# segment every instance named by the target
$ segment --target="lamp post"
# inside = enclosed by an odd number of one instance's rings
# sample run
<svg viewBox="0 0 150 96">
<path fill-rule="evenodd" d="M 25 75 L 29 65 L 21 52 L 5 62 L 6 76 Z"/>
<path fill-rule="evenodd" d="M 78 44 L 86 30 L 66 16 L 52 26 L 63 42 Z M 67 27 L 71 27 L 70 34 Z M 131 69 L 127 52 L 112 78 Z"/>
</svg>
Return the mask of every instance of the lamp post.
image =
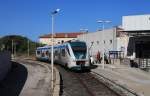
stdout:
<svg viewBox="0 0 150 96">
<path fill-rule="evenodd" d="M 27 39 L 28 51 L 28 58 L 30 55 L 30 42 L 28 38 L 27 37 L 28 41 Z"/>
<path fill-rule="evenodd" d="M 16 47 L 17 43 L 15 41 L 14 46 L 14 56 L 17 57 L 16 54 L 17 56 L 16 51 Z"/>
<path fill-rule="evenodd" d="M 12 40 L 12 56 L 14 59 L 14 40 Z"/>
<path fill-rule="evenodd" d="M 87 37 L 88 29 L 86 28 L 81 28 L 80 31 L 83 32 L 83 41 L 85 41 L 86 45 L 88 44 Z M 89 49 L 87 45 L 87 50 L 88 60 L 89 58 Z"/>
<path fill-rule="evenodd" d="M 84 28 L 81 28 L 80 31 L 84 33 L 83 36 L 83 40 L 86 42 L 87 42 L 86 33 L 87 35 L 88 29 Z M 85 39 L 86 40 L 84 40 L 84 39 Z"/>
<path fill-rule="evenodd" d="M 88 32 L 88 29 L 84 28 L 81 28 L 80 31 L 83 32 L 81 31 L 85 32 Z"/>
<path fill-rule="evenodd" d="M 58 9 L 54 10 L 52 13 L 51 11 L 52 21 L 52 30 L 51 39 L 52 43 L 51 48 L 51 87 L 53 90 L 53 80 L 54 80 L 53 75 L 53 71 L 54 67 L 53 69 L 54 64 L 53 66 L 54 61 L 53 58 L 54 60 L 53 56 L 54 50 L 53 45 L 54 47 L 54 36 L 53 38 L 54 32 L 54 17 L 60 10 L 61 9 Z"/>
<path fill-rule="evenodd" d="M 103 46 L 102 51 L 102 58 L 103 64 L 102 62 L 102 67 L 104 70 L 104 62 L 105 64 L 104 60 L 104 56 L 105 52 L 104 53 L 105 49 L 105 44 L 104 31 L 105 26 L 103 25 L 106 23 L 111 23 L 111 21 L 105 20 L 98 20 L 97 23 L 102 23 L 102 42 Z"/>
</svg>

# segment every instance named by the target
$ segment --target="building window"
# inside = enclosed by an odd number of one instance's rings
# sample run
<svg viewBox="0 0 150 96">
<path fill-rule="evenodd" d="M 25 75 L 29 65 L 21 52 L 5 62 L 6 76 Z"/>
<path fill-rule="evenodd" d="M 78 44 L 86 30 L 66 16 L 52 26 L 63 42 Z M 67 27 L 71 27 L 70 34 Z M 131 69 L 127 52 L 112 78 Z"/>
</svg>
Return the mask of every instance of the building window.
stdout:
<svg viewBox="0 0 150 96">
<path fill-rule="evenodd" d="M 105 40 L 103 41 L 104 43 L 105 45 Z"/>
<path fill-rule="evenodd" d="M 94 41 L 91 42 L 91 48 L 94 44 Z"/>
<path fill-rule="evenodd" d="M 110 40 L 110 44 L 112 44 L 112 40 Z"/>
<path fill-rule="evenodd" d="M 99 41 L 97 41 L 97 44 L 99 44 Z"/>
<path fill-rule="evenodd" d="M 64 40 L 61 40 L 62 45 L 64 42 Z"/>
</svg>

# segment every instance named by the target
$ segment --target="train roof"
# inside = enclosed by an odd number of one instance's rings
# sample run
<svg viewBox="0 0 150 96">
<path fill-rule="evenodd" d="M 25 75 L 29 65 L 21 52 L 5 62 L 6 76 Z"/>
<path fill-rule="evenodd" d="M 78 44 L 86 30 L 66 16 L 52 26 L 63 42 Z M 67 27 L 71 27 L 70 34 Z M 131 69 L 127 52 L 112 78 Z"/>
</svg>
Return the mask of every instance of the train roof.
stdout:
<svg viewBox="0 0 150 96">
<path fill-rule="evenodd" d="M 51 46 L 45 46 L 41 47 L 38 47 L 37 50 L 44 49 L 51 49 Z M 54 45 L 54 48 L 63 47 L 68 43 L 63 43 L 65 44 L 58 45 Z"/>
<path fill-rule="evenodd" d="M 54 45 L 54 48 L 61 48 L 68 44 L 72 42 L 83 42 L 85 41 L 76 40 L 72 40 L 74 41 L 69 41 L 62 44 L 56 45 Z M 52 47 L 50 46 L 44 46 L 42 47 L 38 47 L 37 50 L 44 49 L 50 49 Z"/>
<path fill-rule="evenodd" d="M 39 49 L 47 49 L 52 47 L 50 46 L 44 46 L 42 47 L 37 47 L 37 51 Z"/>
</svg>

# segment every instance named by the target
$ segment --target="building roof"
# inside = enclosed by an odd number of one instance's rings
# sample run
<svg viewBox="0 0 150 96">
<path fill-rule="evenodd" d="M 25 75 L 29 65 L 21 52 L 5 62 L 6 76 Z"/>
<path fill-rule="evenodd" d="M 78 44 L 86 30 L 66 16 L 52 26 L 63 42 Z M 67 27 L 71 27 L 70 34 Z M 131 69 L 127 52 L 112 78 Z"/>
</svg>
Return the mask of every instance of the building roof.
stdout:
<svg viewBox="0 0 150 96">
<path fill-rule="evenodd" d="M 54 34 L 54 38 L 77 38 L 78 35 L 84 34 L 84 32 L 73 32 L 69 33 L 56 33 Z M 52 34 L 48 34 L 40 36 L 40 38 L 51 38 Z"/>
<path fill-rule="evenodd" d="M 116 30 L 118 32 L 123 32 L 124 31 L 123 28 L 121 28 L 117 27 Z"/>
</svg>

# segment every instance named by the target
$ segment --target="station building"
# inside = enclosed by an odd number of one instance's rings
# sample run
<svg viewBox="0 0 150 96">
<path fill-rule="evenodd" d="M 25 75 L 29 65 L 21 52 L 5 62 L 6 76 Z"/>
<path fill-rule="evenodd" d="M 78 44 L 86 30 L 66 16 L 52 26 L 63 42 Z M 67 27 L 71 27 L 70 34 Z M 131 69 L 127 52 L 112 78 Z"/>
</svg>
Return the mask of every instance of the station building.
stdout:
<svg viewBox="0 0 150 96">
<path fill-rule="evenodd" d="M 117 50 L 117 37 L 120 33 L 118 32 L 122 32 L 120 30 L 122 29 L 115 27 L 114 28 L 108 29 L 102 31 L 101 29 L 101 31 L 93 32 L 88 33 L 80 35 L 78 37 L 79 40 L 82 40 L 86 42 L 89 49 L 90 56 L 91 55 L 97 55 L 95 54 L 99 51 L 101 54 L 103 51 L 103 46 L 105 50 L 104 51 L 108 56 L 108 52 L 111 51 Z"/>
<path fill-rule="evenodd" d="M 82 40 L 86 42 L 89 49 L 90 56 L 91 55 L 96 55 L 98 51 L 102 54 L 103 48 L 103 46 L 105 50 L 104 51 L 107 56 L 110 55 L 110 52 L 121 52 L 120 56 L 124 58 L 131 58 L 131 57 L 137 60 L 137 63 L 146 62 L 147 65 L 145 66 L 150 66 L 150 24 L 150 14 L 146 14 L 148 15 L 139 15 L 123 16 L 122 19 L 122 24 L 121 26 L 103 30 L 95 32 L 82 32 L 64 33 L 58 33 L 54 34 L 55 41 L 55 44 L 63 43 L 64 42 L 75 39 Z M 51 34 L 46 35 L 40 36 L 40 42 L 44 44 L 51 45 Z M 146 61 L 141 61 L 140 59 L 145 60 L 146 58 Z"/>
<path fill-rule="evenodd" d="M 109 54 L 110 51 L 123 52 L 123 58 L 134 58 L 138 64 L 145 63 L 145 65 L 150 67 L 150 29 L 150 16 L 149 14 L 147 15 L 141 15 L 123 16 L 122 19 L 122 23 L 121 27 L 117 27 L 109 29 L 106 29 L 102 31 L 100 31 L 84 34 L 78 36 L 78 39 L 86 41 L 91 55 L 96 55 L 96 54 L 99 50 L 102 54 L 103 46 L 104 46 L 105 51 L 104 49 L 105 54 Z M 103 44 L 102 42 L 103 42 L 105 43 Z M 103 41 L 101 40 L 105 40 Z"/>
<path fill-rule="evenodd" d="M 128 34 L 129 38 L 128 50 L 127 55 L 129 56 L 133 56 L 135 58 L 150 58 L 150 15 L 135 15 L 131 16 L 123 16 L 122 22 L 122 26 L 124 30 L 124 32 L 126 32 Z"/>
<path fill-rule="evenodd" d="M 129 56 L 135 59 L 137 63 L 138 63 L 140 68 L 149 69 L 150 69 L 150 14 L 146 15 L 141 15 L 127 16 L 123 16 L 122 22 L 122 26 L 124 30 L 128 35 L 129 36 L 129 40 L 127 50 L 128 50 L 127 52 L 127 56 Z"/>
<path fill-rule="evenodd" d="M 60 44 L 64 42 L 76 39 L 78 35 L 84 34 L 81 32 L 71 32 L 69 33 L 56 33 L 53 35 L 54 39 L 54 44 Z M 45 34 L 47 35 L 43 35 L 39 37 L 39 42 L 43 44 L 50 45 L 52 45 L 52 38 L 51 40 L 52 34 Z"/>
</svg>

